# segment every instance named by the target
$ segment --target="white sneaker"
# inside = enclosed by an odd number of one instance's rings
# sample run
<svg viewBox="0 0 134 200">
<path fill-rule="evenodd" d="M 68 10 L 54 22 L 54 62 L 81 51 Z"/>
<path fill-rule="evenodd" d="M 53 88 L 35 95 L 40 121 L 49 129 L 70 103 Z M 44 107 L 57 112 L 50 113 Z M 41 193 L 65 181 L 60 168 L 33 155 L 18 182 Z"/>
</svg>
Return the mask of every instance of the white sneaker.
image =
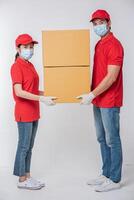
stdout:
<svg viewBox="0 0 134 200">
<path fill-rule="evenodd" d="M 34 183 L 36 183 L 40 185 L 41 187 L 45 187 L 45 183 L 44 183 L 41 181 L 37 180 L 32 177 L 31 177 L 29 178 L 28 179 L 28 180 Z"/>
<path fill-rule="evenodd" d="M 17 186 L 19 189 L 23 189 L 34 190 L 38 190 L 42 188 L 40 184 L 36 183 L 34 183 L 31 181 L 27 179 L 28 180 L 26 180 L 23 182 L 18 182 Z"/>
<path fill-rule="evenodd" d="M 87 182 L 87 185 L 94 186 L 100 185 L 104 183 L 107 179 L 108 178 L 103 175 L 100 175 L 98 178 L 90 180 Z"/>
<path fill-rule="evenodd" d="M 109 179 L 105 180 L 106 181 L 102 184 L 97 186 L 95 189 L 96 192 L 105 192 L 113 190 L 118 189 L 121 187 L 120 183 L 116 183 Z"/>
</svg>

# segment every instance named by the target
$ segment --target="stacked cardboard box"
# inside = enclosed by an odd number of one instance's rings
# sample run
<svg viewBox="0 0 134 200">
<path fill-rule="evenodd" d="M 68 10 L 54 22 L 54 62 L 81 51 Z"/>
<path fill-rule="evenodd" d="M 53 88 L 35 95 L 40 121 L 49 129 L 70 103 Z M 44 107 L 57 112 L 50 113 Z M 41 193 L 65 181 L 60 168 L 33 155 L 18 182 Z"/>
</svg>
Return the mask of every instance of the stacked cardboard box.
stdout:
<svg viewBox="0 0 134 200">
<path fill-rule="evenodd" d="M 45 96 L 54 96 L 58 97 L 57 102 L 64 103 L 74 103 L 79 101 L 75 97 L 81 94 L 90 92 L 90 75 L 89 66 L 90 62 L 89 47 L 90 42 L 89 39 L 89 30 L 60 30 L 56 31 L 42 31 L 43 45 L 43 56 L 44 76 Z"/>
</svg>

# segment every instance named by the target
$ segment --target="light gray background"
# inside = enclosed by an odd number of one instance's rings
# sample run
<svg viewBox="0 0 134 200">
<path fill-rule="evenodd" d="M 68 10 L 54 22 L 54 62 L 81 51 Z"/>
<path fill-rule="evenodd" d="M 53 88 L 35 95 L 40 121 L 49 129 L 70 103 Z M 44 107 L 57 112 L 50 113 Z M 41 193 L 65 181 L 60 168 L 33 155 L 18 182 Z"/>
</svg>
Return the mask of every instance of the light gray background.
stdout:
<svg viewBox="0 0 134 200">
<path fill-rule="evenodd" d="M 91 29 L 91 71 L 94 48 L 95 44 L 99 38 L 95 35 L 89 22 L 89 15 L 98 8 L 105 9 L 111 14 L 112 26 L 112 30 L 122 43 L 125 49 L 124 72 L 124 106 L 121 111 L 121 135 L 123 144 L 124 156 L 124 168 L 123 172 L 126 179 L 132 179 L 131 173 L 134 171 L 134 121 L 133 123 L 134 107 L 133 105 L 134 99 L 133 87 L 134 83 L 134 70 L 133 63 L 134 53 L 133 49 L 134 43 L 134 0 L 83 0 L 25 0 L 21 1 L 15 0 L 0 0 L 0 170 L 2 174 L 2 169 L 11 176 L 17 144 L 17 129 L 13 114 L 14 110 L 14 104 L 12 94 L 12 88 L 10 76 L 10 69 L 11 65 L 14 61 L 15 51 L 14 41 L 18 34 L 25 33 L 31 34 L 33 38 L 39 41 L 39 45 L 35 49 L 35 54 L 32 61 L 35 65 L 40 77 L 40 89 L 43 89 L 43 75 L 42 52 L 42 39 L 41 30 L 48 30 L 71 29 Z M 77 180 L 79 176 L 85 178 L 83 182 L 87 179 L 96 175 L 100 172 L 101 160 L 100 161 L 99 147 L 96 140 L 92 109 L 92 106 L 81 106 L 77 104 L 59 104 L 53 107 L 48 107 L 41 104 L 41 118 L 35 145 L 32 163 L 32 169 L 35 175 L 39 176 L 46 179 L 55 181 L 53 187 L 65 181 L 65 184 L 70 184 L 69 181 L 62 180 L 62 178 L 74 176 L 73 180 Z M 83 199 L 82 193 L 80 193 L 77 199 Z M 48 195 L 47 199 L 53 199 L 53 197 Z M 64 199 L 60 196 L 54 199 Z M 122 198 L 127 195 L 127 191 Z M 68 190 L 64 191 L 68 194 Z M 61 178 L 58 183 L 59 178 Z"/>
</svg>

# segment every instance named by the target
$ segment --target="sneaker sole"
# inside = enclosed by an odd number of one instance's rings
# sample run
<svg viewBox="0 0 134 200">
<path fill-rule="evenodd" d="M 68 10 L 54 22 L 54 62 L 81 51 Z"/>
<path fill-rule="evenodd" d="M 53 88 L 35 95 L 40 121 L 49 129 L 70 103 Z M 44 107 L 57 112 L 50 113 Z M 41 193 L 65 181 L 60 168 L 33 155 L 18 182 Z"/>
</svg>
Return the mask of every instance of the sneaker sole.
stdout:
<svg viewBox="0 0 134 200">
<path fill-rule="evenodd" d="M 44 185 L 40 185 L 42 188 L 46 186 Z"/>
<path fill-rule="evenodd" d="M 103 184 L 104 182 L 96 184 L 91 184 L 87 183 L 88 186 L 98 186 Z"/>
<path fill-rule="evenodd" d="M 26 187 L 16 186 L 20 189 L 33 190 L 39 190 L 43 188 L 41 186 L 37 188 L 38 187 L 34 188 Z"/>
<path fill-rule="evenodd" d="M 117 187 L 119 188 L 115 188 L 107 190 L 99 191 L 100 190 L 95 190 L 95 192 L 99 192 L 97 193 L 102 192 L 107 192 L 120 189 L 122 187 Z"/>
</svg>

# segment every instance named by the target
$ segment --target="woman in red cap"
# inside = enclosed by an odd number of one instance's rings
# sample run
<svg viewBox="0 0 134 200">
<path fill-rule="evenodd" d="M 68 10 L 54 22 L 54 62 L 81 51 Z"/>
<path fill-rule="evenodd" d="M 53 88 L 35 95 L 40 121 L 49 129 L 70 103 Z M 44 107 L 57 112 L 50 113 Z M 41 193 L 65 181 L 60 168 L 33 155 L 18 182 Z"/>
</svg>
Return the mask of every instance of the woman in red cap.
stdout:
<svg viewBox="0 0 134 200">
<path fill-rule="evenodd" d="M 11 75 L 13 87 L 13 94 L 15 102 L 15 119 L 17 123 L 18 127 L 19 137 L 18 145 L 15 162 L 14 167 L 14 175 L 19 176 L 18 188 L 29 189 L 33 190 L 40 189 L 46 185 L 32 178 L 30 174 L 31 156 L 38 125 L 38 121 L 40 117 L 39 105 L 39 101 L 44 103 L 47 105 L 53 105 L 55 104 L 53 100 L 56 97 L 45 97 L 43 91 L 39 91 L 39 77 L 34 66 L 29 60 L 34 54 L 34 45 L 39 43 L 33 40 L 31 36 L 27 34 L 22 34 L 17 37 L 16 42 L 16 48 L 17 52 L 16 56 L 15 61 L 11 68 Z"/>
</svg>

